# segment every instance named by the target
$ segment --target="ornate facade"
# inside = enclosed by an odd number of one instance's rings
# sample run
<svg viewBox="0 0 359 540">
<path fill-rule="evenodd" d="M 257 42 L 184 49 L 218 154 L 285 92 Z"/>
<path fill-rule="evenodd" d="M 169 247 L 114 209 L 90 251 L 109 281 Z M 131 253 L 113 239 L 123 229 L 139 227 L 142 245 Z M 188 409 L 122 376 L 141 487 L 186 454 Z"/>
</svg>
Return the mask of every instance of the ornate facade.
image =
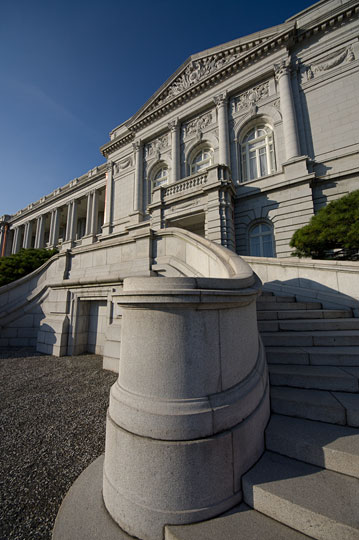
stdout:
<svg viewBox="0 0 359 540">
<path fill-rule="evenodd" d="M 228 247 L 242 255 L 284 257 L 290 255 L 289 241 L 294 231 L 307 223 L 312 215 L 327 202 L 356 188 L 358 184 L 358 75 L 359 54 L 357 4 L 352 1 L 326 0 L 311 7 L 281 24 L 192 56 L 183 65 L 136 114 L 111 132 L 110 141 L 100 148 L 107 162 L 13 215 L 1 218 L 1 255 L 17 252 L 22 247 L 58 246 L 62 249 L 74 248 L 124 234 L 134 227 L 157 229 L 173 226 L 182 227 Z"/>
</svg>

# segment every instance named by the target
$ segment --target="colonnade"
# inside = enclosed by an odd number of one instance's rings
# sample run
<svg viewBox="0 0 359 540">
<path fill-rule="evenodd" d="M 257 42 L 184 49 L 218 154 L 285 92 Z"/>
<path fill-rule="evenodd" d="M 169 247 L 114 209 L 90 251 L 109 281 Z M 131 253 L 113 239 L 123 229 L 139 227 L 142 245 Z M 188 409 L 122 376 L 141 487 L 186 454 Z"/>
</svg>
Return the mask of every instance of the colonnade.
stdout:
<svg viewBox="0 0 359 540">
<path fill-rule="evenodd" d="M 35 217 L 20 225 L 11 228 L 12 234 L 11 249 L 11 253 L 16 253 L 22 248 L 42 248 L 47 247 L 52 248 L 56 247 L 61 243 L 69 248 L 76 240 L 88 238 L 89 242 L 94 241 L 98 233 L 98 227 L 103 224 L 101 218 L 102 206 L 100 207 L 99 203 L 100 189 L 93 189 L 83 197 L 73 199 L 68 202 Z M 86 199 L 86 210 L 85 225 L 83 233 L 78 231 L 79 216 L 78 211 L 80 203 Z M 1 255 L 5 254 L 5 247 L 2 251 Z"/>
</svg>

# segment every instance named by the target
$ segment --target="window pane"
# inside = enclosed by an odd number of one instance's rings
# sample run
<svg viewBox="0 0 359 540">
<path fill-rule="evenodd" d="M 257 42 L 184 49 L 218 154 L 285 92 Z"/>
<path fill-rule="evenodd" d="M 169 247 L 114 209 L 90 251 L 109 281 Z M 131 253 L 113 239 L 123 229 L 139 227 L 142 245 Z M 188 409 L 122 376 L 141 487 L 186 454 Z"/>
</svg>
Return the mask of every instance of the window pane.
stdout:
<svg viewBox="0 0 359 540">
<path fill-rule="evenodd" d="M 265 151 L 264 152 L 260 151 L 259 153 L 260 167 L 260 175 L 263 176 L 267 175 L 268 174 L 267 165 L 267 160 L 266 156 L 265 149 L 261 149 Z"/>
<path fill-rule="evenodd" d="M 261 256 L 260 243 L 260 237 L 255 237 L 250 239 L 250 254 L 254 256 Z"/>
<path fill-rule="evenodd" d="M 263 256 L 266 257 L 273 257 L 274 253 L 273 252 L 273 248 L 272 237 L 271 235 L 267 235 L 262 237 L 263 243 Z"/>
<path fill-rule="evenodd" d="M 250 158 L 249 162 L 250 168 L 250 179 L 254 179 L 257 178 L 257 165 L 255 156 L 251 155 Z"/>
</svg>

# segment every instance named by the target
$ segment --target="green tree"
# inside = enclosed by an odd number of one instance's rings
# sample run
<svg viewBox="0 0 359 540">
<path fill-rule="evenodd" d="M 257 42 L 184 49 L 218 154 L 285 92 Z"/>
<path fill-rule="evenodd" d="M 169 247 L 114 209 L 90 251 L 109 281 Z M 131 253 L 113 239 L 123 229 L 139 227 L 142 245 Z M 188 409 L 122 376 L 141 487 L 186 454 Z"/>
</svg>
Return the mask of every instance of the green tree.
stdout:
<svg viewBox="0 0 359 540">
<path fill-rule="evenodd" d="M 5 285 L 30 273 L 43 264 L 59 251 L 56 249 L 30 249 L 21 249 L 18 253 L 5 257 L 0 258 L 0 286 Z"/>
<path fill-rule="evenodd" d="M 293 236 L 290 242 L 290 246 L 296 249 L 291 255 L 301 257 L 310 257 L 318 259 L 331 259 L 336 258 L 349 259 L 357 259 L 359 250 L 359 189 L 345 196 L 330 203 L 311 218 L 309 224 L 296 231 Z"/>
</svg>

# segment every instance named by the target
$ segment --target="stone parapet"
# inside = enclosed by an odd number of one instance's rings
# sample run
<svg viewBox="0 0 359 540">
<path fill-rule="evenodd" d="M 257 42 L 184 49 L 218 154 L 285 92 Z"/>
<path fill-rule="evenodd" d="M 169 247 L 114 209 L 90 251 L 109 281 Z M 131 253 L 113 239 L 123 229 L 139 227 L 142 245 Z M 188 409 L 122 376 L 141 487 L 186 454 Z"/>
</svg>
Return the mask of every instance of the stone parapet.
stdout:
<svg viewBox="0 0 359 540">
<path fill-rule="evenodd" d="M 257 330 L 255 303 L 261 285 L 256 278 L 249 287 L 239 277 L 233 289 L 215 288 L 224 280 L 218 279 L 149 277 L 124 279 L 124 288 L 117 298 L 122 310 L 121 355 L 119 377 L 112 389 L 108 414 L 103 493 L 106 508 L 117 523 L 131 535 L 148 540 L 161 539 L 164 524 L 187 523 L 207 519 L 232 507 L 242 499 L 240 483 L 242 474 L 258 459 L 264 448 L 263 432 L 269 416 L 268 383 L 264 352 Z"/>
</svg>

